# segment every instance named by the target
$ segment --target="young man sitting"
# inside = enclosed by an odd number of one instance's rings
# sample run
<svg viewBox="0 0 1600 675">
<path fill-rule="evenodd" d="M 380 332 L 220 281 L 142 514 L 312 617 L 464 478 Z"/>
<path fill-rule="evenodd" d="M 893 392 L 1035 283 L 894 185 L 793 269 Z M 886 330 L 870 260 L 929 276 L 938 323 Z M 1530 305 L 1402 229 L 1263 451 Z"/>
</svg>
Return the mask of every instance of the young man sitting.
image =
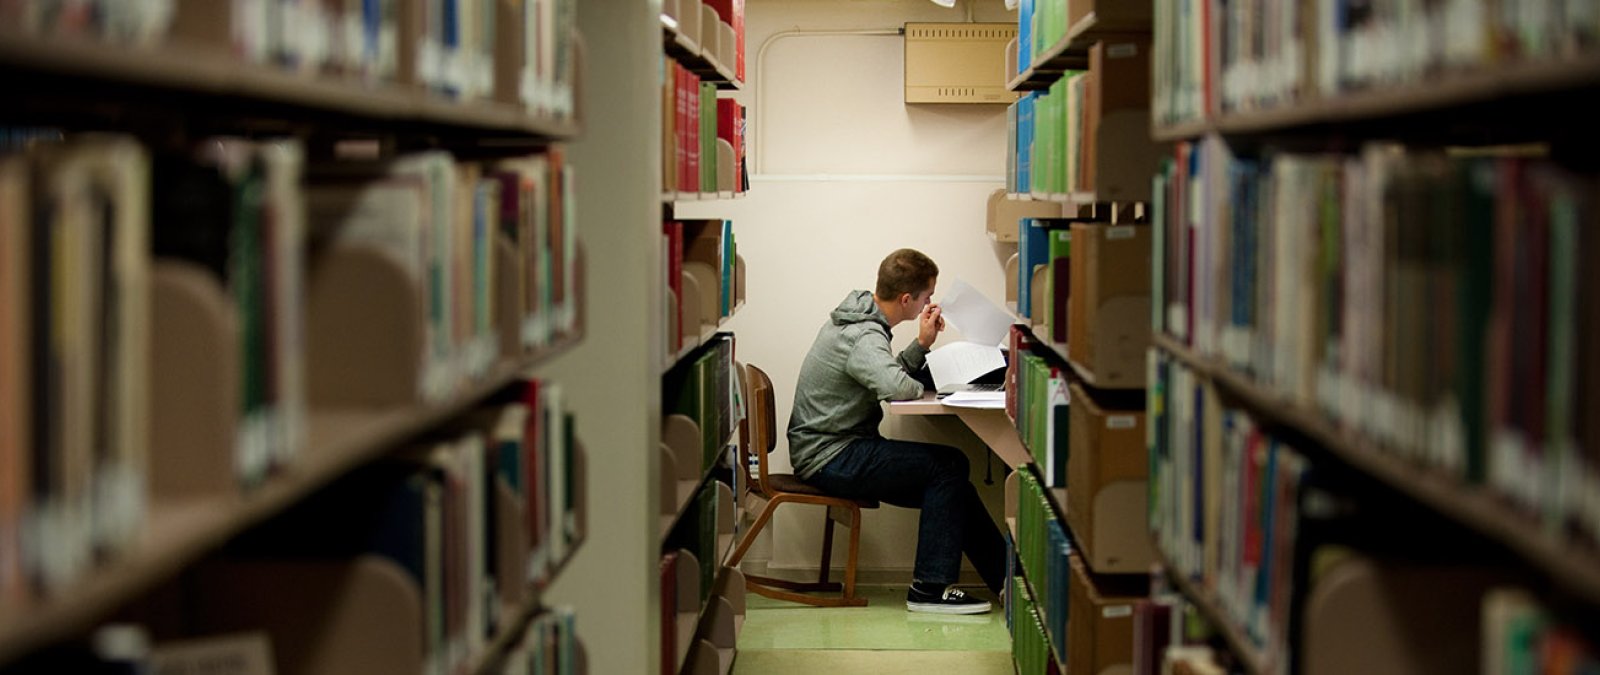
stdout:
<svg viewBox="0 0 1600 675">
<path fill-rule="evenodd" d="M 872 499 L 906 508 L 921 508 L 913 583 L 907 594 L 908 611 L 950 614 L 988 613 L 991 604 L 954 588 L 964 552 L 992 592 L 1003 589 L 1006 551 L 1003 537 L 969 481 L 969 463 L 963 452 L 950 446 L 884 439 L 878 431 L 883 415 L 879 401 L 913 400 L 923 396 L 923 385 L 909 375 L 923 367 L 926 354 L 944 325 L 938 306 L 930 303 L 939 269 L 926 255 L 911 249 L 899 249 L 880 264 L 875 291 L 855 291 L 846 296 L 823 325 L 800 369 L 788 431 L 791 461 L 797 476 L 827 493 L 847 498 Z M 891 352 L 890 330 L 907 319 L 918 321 L 918 338 L 897 356 Z"/>
</svg>

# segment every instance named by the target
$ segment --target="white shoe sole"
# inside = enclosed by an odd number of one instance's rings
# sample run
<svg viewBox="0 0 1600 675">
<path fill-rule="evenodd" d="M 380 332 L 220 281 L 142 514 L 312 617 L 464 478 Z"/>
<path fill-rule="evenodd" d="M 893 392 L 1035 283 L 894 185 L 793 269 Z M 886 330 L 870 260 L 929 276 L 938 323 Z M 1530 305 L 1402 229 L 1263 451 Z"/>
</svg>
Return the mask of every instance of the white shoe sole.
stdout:
<svg viewBox="0 0 1600 675">
<path fill-rule="evenodd" d="M 992 609 L 991 603 L 985 602 L 978 604 L 964 604 L 956 605 L 941 603 L 920 603 L 907 601 L 906 606 L 908 611 L 934 614 L 957 615 L 968 615 L 989 613 Z"/>
</svg>

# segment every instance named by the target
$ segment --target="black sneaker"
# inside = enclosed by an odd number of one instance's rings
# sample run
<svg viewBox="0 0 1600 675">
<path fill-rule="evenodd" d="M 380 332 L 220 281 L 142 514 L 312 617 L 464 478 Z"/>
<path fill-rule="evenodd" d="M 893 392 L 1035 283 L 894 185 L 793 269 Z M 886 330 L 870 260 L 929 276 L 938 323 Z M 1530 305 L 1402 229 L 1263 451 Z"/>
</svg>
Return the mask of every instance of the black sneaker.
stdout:
<svg viewBox="0 0 1600 675">
<path fill-rule="evenodd" d="M 940 590 L 929 590 L 922 588 L 923 584 L 915 583 L 907 590 L 907 611 L 940 614 L 955 614 L 962 615 L 987 613 L 991 611 L 991 602 L 967 595 L 964 591 L 950 585 Z"/>
</svg>

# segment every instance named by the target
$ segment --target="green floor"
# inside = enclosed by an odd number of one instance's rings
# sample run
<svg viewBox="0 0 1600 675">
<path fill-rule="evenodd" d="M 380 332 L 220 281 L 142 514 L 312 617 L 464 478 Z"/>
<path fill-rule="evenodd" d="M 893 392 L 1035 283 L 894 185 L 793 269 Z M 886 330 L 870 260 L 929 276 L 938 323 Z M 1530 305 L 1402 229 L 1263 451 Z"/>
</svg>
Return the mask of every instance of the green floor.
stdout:
<svg viewBox="0 0 1600 675">
<path fill-rule="evenodd" d="M 944 673 L 964 675 L 1013 674 L 1010 655 L 1011 644 L 999 606 L 989 614 L 972 616 L 942 616 L 908 613 L 905 608 L 905 587 L 863 587 L 870 604 L 862 608 L 817 608 L 772 600 L 753 594 L 748 595 L 746 621 L 741 632 L 733 672 L 737 675 L 840 675 L 869 674 L 876 675 Z"/>
</svg>

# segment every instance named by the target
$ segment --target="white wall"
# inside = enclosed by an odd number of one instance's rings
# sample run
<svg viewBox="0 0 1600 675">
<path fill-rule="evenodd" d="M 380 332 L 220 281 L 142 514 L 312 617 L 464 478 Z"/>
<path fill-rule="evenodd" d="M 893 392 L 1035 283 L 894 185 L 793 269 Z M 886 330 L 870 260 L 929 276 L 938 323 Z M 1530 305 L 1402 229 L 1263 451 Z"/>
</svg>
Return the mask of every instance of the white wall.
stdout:
<svg viewBox="0 0 1600 675">
<path fill-rule="evenodd" d="M 1006 134 L 1003 105 L 904 105 L 902 43 L 900 36 L 794 34 L 786 31 L 898 29 L 905 21 L 963 21 L 968 5 L 946 10 L 924 0 L 749 0 L 747 7 L 747 86 L 740 96 L 750 108 L 752 192 L 736 202 L 681 206 L 679 217 L 731 217 L 741 253 L 748 263 L 748 304 L 728 326 L 737 333 L 739 359 L 766 369 L 775 382 L 778 429 L 786 428 L 799 366 L 828 312 L 852 289 L 871 289 L 880 259 L 898 247 L 914 247 L 930 255 L 942 269 L 936 301 L 952 279 L 960 277 L 999 303 L 1004 299 L 1003 264 L 1015 245 L 994 244 L 985 236 L 985 198 L 1003 183 Z M 963 447 L 973 462 L 973 478 L 993 513 L 999 511 L 1004 463 L 993 459 L 993 486 L 984 486 L 986 448 L 955 418 L 890 418 L 882 430 L 887 437 L 942 442 Z M 860 563 L 868 570 L 910 570 L 913 561 L 917 512 L 889 507 L 865 516 Z M 822 512 L 785 506 L 775 521 L 771 565 L 775 568 L 816 568 Z M 978 0 L 975 12 L 979 21 L 1015 22 L 999 0 Z M 915 326 L 906 322 L 894 332 L 897 351 L 915 337 Z M 788 471 L 787 444 L 780 434 L 776 466 Z M 843 561 L 841 540 L 834 559 Z"/>
</svg>

